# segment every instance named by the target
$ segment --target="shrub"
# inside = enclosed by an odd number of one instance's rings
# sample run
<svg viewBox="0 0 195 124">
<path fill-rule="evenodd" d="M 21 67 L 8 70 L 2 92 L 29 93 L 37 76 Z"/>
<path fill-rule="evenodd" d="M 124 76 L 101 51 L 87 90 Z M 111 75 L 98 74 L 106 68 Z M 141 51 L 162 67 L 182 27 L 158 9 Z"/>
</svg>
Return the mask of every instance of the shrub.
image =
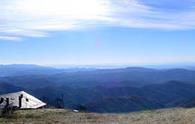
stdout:
<svg viewBox="0 0 195 124">
<path fill-rule="evenodd" d="M 14 117 L 14 112 L 16 111 L 16 107 L 11 107 L 8 105 L 6 105 L 1 111 L 1 117 L 7 118 L 11 118 Z"/>
</svg>

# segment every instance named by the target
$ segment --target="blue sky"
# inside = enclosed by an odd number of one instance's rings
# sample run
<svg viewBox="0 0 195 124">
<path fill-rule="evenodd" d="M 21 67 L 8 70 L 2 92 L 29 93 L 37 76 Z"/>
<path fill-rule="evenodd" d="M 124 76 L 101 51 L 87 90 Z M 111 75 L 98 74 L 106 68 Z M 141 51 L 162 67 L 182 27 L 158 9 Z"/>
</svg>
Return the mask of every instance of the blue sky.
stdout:
<svg viewBox="0 0 195 124">
<path fill-rule="evenodd" d="M 30 64 L 53 65 L 75 65 L 120 64 L 157 64 L 180 63 L 190 63 L 195 62 L 195 35 L 195 2 L 192 0 L 135 0 L 122 0 L 118 1 L 110 0 L 83 0 L 79 1 L 75 0 L 70 1 L 66 0 L 8 0 L 6 1 L 0 1 L 0 64 Z"/>
</svg>

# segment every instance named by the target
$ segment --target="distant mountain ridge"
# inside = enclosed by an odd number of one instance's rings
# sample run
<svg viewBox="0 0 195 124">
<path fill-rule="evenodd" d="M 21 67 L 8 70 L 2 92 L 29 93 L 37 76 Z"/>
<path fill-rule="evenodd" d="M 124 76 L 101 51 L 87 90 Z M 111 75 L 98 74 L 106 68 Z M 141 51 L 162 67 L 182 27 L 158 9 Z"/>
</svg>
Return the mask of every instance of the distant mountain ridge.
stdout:
<svg viewBox="0 0 195 124">
<path fill-rule="evenodd" d="M 42 74 L 53 74 L 61 71 L 50 67 L 46 67 L 35 65 L 25 65 L 19 64 L 21 65 L 0 65 L 0 77 L 11 76 L 24 75 L 37 74 L 35 75 Z"/>
<path fill-rule="evenodd" d="M 69 68 L 63 69 L 57 68 L 46 66 L 35 65 L 29 64 L 14 64 L 10 65 L 0 65 L 0 77 L 11 76 L 15 76 L 32 75 L 41 75 L 39 74 L 46 75 L 55 74 L 65 72 L 70 72 L 87 71 L 95 70 L 97 69 L 89 68 Z"/>
<path fill-rule="evenodd" d="M 6 66 L 0 66 L 0 94 L 20 90 L 24 90 L 34 95 L 50 105 L 50 106 L 70 108 L 74 109 L 78 107 L 78 106 L 82 106 L 89 111 L 96 112 L 125 112 L 152 109 L 165 108 L 181 106 L 188 107 L 195 106 L 195 71 L 186 69 L 174 68 L 176 69 L 156 69 L 137 67 L 133 67 L 113 69 L 75 69 L 77 68 L 69 69 L 58 69 L 33 65 L 10 65 Z"/>
</svg>

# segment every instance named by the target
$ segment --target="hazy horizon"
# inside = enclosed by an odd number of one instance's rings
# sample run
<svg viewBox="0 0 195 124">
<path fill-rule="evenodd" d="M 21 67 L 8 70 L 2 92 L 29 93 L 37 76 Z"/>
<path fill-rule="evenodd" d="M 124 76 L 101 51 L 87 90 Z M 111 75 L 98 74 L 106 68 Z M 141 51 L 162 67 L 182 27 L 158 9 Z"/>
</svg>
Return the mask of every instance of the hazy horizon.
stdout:
<svg viewBox="0 0 195 124">
<path fill-rule="evenodd" d="M 54 65 L 48 65 L 34 64 L 30 63 L 32 64 L 19 63 L 21 64 L 15 64 L 11 63 L 13 64 L 0 64 L 0 66 L 35 66 L 50 67 L 58 69 L 72 69 L 70 68 L 74 69 L 78 68 L 79 69 L 108 69 L 127 68 L 131 67 L 129 68 L 143 68 L 160 69 L 172 69 L 176 68 L 185 69 L 195 69 L 195 63 L 173 63 L 157 64 L 101 64 L 85 65 L 72 65 L 68 64 Z"/>
</svg>

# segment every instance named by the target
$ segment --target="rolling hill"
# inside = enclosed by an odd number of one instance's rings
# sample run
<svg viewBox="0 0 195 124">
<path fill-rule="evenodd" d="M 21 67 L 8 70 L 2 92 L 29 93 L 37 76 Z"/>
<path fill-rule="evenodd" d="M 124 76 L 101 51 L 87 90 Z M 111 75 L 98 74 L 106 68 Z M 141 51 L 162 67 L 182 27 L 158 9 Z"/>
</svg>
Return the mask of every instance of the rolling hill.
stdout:
<svg viewBox="0 0 195 124">
<path fill-rule="evenodd" d="M 120 69 L 77 69 L 58 69 L 33 65 L 10 65 L 6 66 L 0 67 L 0 72 L 6 68 L 8 68 L 15 71 L 7 71 L 5 76 L 0 77 L 0 94 L 11 92 L 15 92 L 17 90 L 24 90 L 35 96 L 52 106 L 59 108 L 66 108 L 75 109 L 81 107 L 85 109 L 90 112 L 100 112 L 98 113 L 108 112 L 112 113 L 113 112 L 117 113 L 156 109 L 162 108 L 183 107 L 193 107 L 195 102 L 195 71 L 191 70 L 181 69 L 162 69 L 160 70 L 147 68 L 133 67 L 126 68 Z M 5 75 L 5 73 L 0 73 L 0 75 Z"/>
</svg>

